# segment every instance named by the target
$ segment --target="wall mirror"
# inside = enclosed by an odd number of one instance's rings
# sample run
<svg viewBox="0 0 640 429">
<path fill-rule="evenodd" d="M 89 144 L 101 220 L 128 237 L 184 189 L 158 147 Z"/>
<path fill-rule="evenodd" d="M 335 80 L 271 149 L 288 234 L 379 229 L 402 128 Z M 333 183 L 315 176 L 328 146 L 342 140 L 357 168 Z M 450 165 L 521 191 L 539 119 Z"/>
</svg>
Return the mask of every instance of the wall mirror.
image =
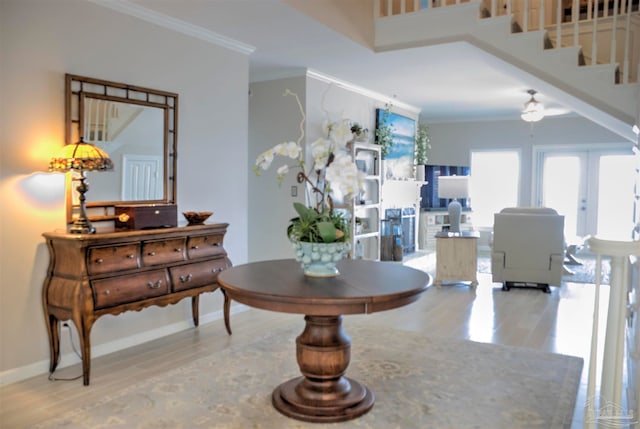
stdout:
<svg viewBox="0 0 640 429">
<path fill-rule="evenodd" d="M 114 164 L 114 170 L 110 172 L 89 172 L 87 176 L 90 186 L 87 202 L 87 210 L 90 219 L 94 221 L 114 219 L 114 206 L 124 204 L 174 204 L 176 200 L 176 162 L 178 95 L 174 93 L 74 75 L 66 74 L 65 144 L 75 143 L 81 138 L 107 151 Z M 70 223 L 78 208 L 73 187 L 67 187 L 67 219 Z"/>
</svg>

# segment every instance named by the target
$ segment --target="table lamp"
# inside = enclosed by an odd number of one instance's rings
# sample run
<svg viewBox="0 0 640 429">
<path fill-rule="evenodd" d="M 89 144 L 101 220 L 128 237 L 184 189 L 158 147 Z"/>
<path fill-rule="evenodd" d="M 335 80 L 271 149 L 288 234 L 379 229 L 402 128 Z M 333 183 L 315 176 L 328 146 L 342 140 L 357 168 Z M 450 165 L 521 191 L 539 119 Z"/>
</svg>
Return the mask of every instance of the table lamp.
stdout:
<svg viewBox="0 0 640 429">
<path fill-rule="evenodd" d="M 51 158 L 49 166 L 49 171 L 62 172 L 77 171 L 80 173 L 79 184 L 76 189 L 79 193 L 80 211 L 79 215 L 74 221 L 70 229 L 70 233 L 95 233 L 95 229 L 87 217 L 85 199 L 85 195 L 89 188 L 89 184 L 86 180 L 86 171 L 107 171 L 113 169 L 113 164 L 107 153 L 92 144 L 85 143 L 81 137 L 79 142 L 63 146 L 57 155 Z"/>
<path fill-rule="evenodd" d="M 458 233 L 460 232 L 461 211 L 461 203 L 456 199 L 468 198 L 469 190 L 468 176 L 439 176 L 437 181 L 438 183 L 438 197 L 442 199 L 452 199 L 448 206 L 450 228 L 448 231 Z"/>
</svg>

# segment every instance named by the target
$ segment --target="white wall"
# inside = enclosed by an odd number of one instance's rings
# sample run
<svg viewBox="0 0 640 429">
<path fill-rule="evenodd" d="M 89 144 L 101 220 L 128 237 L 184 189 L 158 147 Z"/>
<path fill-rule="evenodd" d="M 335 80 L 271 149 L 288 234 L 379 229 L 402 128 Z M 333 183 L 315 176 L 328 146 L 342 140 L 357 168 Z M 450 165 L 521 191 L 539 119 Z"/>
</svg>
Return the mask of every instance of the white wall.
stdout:
<svg viewBox="0 0 640 429">
<path fill-rule="evenodd" d="M 30 373 L 45 373 L 48 368 L 48 346 L 41 301 L 41 291 L 49 257 L 40 233 L 65 228 L 64 192 L 62 175 L 46 173 L 49 158 L 64 142 L 64 73 L 71 73 L 179 93 L 178 168 L 178 211 L 214 210 L 213 221 L 231 223 L 224 245 L 235 264 L 247 261 L 247 102 L 248 59 L 246 55 L 192 38 L 86 1 L 72 0 L 43 1 L 37 0 L 1 0 L 0 5 L 0 130 L 0 193 L 3 197 L 0 209 L 0 375 L 4 382 Z M 147 309 L 99 319 L 93 329 L 91 339 L 95 352 L 128 336 L 140 338 L 169 326 L 190 326 L 190 300 L 173 306 Z M 222 309 L 221 293 L 217 292 L 201 298 L 201 318 L 207 320 Z M 71 351 L 66 336 L 62 340 L 62 356 L 69 355 Z M 227 335 L 221 324 L 220 335 Z"/>
<path fill-rule="evenodd" d="M 532 175 L 532 155 L 534 146 L 555 145 L 624 144 L 629 142 L 586 119 L 578 117 L 548 117 L 533 125 L 533 130 L 529 124 L 519 120 L 509 121 L 490 121 L 459 123 L 439 123 L 429 124 L 432 149 L 430 150 L 428 164 L 461 165 L 470 165 L 470 154 L 472 150 L 495 149 L 515 149 L 520 150 L 522 179 L 520 185 L 520 205 L 531 205 Z"/>
<path fill-rule="evenodd" d="M 293 250 L 286 234 L 288 220 L 296 216 L 292 202 L 305 202 L 302 186 L 296 183 L 294 169 L 285 177 L 282 186 L 278 186 L 276 169 L 287 162 L 282 159 L 275 159 L 270 169 L 262 172 L 260 177 L 253 173 L 252 168 L 259 154 L 282 142 L 297 141 L 300 135 L 300 124 L 302 117 L 294 96 L 283 96 L 287 89 L 297 94 L 303 107 L 306 99 L 306 90 L 305 77 L 301 76 L 270 81 L 251 83 L 249 103 L 249 166 L 247 170 L 249 177 L 249 261 L 272 259 L 293 258 Z M 291 186 L 297 186 L 297 197 L 291 197 Z"/>
</svg>

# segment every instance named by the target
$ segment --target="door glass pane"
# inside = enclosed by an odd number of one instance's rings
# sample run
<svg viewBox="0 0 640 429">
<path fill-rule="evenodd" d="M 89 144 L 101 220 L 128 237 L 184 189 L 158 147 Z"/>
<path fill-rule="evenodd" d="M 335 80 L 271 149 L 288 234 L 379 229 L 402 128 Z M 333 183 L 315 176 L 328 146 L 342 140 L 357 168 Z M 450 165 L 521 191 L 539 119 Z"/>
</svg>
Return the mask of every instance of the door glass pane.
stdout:
<svg viewBox="0 0 640 429">
<path fill-rule="evenodd" d="M 471 206 L 474 212 L 473 219 L 474 226 L 485 227 L 492 227 L 495 213 L 506 207 L 514 207 L 518 205 L 518 197 L 520 166 L 519 151 L 484 151 L 471 153 L 471 166 L 470 189 Z"/>
<path fill-rule="evenodd" d="M 608 155 L 600 157 L 598 184 L 598 208 L 597 235 L 603 238 L 615 240 L 630 240 L 633 228 L 633 214 L 634 192 L 633 194 L 635 167 L 633 155 Z"/>
<path fill-rule="evenodd" d="M 565 216 L 565 236 L 571 237 L 580 235 L 577 229 L 577 216 L 578 210 L 582 207 L 579 203 L 580 193 L 581 164 L 580 157 L 568 155 L 566 156 L 549 156 L 545 157 L 543 169 L 543 199 L 542 206 L 554 209 L 560 214 Z"/>
</svg>

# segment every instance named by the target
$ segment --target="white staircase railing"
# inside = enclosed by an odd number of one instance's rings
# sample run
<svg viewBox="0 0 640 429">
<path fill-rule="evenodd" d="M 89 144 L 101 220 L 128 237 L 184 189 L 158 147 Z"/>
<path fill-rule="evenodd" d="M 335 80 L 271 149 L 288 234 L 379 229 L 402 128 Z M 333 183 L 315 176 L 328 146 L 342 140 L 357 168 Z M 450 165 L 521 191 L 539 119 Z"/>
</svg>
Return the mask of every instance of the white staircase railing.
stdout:
<svg viewBox="0 0 640 429">
<path fill-rule="evenodd" d="M 82 102 L 84 115 L 83 116 L 84 141 L 95 143 L 113 142 L 123 130 L 140 115 L 143 110 L 142 107 L 113 101 L 90 97 L 84 97 Z"/>
<path fill-rule="evenodd" d="M 548 49 L 572 46 L 581 46 L 588 53 L 592 64 L 617 64 L 619 69 L 616 83 L 638 82 L 638 66 L 640 62 L 640 0 L 481 0 L 480 17 L 488 18 L 506 15 L 513 16 L 515 23 L 514 32 L 526 32 L 544 29 L 549 33 L 549 43 L 544 47 Z M 477 0 L 374 0 L 374 18 L 381 18 L 428 11 L 432 9 L 474 2 Z"/>
</svg>

